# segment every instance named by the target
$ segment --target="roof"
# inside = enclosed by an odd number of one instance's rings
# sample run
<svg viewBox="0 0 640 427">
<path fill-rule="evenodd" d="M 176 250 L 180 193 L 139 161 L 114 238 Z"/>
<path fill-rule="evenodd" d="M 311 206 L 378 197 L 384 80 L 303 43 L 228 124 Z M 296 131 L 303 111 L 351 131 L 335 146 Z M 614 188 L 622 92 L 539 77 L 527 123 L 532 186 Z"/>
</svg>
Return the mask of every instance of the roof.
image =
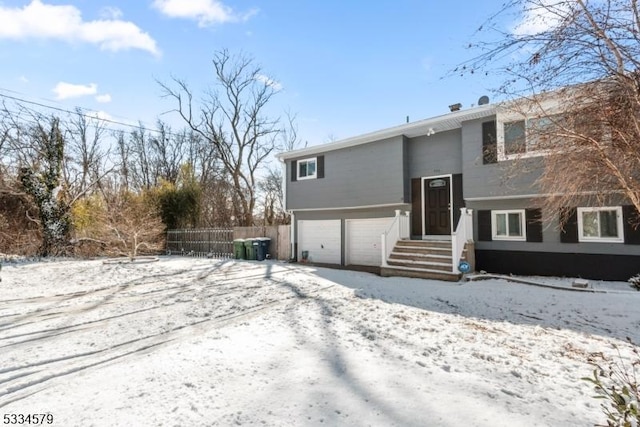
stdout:
<svg viewBox="0 0 640 427">
<path fill-rule="evenodd" d="M 385 139 L 404 135 L 410 138 L 420 136 L 461 128 L 462 122 L 490 116 L 495 114 L 497 105 L 493 104 L 488 104 L 464 110 L 457 111 L 434 117 L 357 136 L 325 144 L 279 153 L 276 157 L 282 161 L 301 157 L 314 155 L 340 149 L 351 147 Z"/>
</svg>

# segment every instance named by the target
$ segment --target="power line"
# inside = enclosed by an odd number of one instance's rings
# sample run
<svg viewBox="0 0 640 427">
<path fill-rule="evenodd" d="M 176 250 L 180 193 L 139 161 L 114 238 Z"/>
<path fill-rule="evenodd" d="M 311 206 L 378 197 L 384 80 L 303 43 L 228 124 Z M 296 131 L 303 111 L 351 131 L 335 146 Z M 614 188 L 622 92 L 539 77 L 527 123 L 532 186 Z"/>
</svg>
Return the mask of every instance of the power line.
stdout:
<svg viewBox="0 0 640 427">
<path fill-rule="evenodd" d="M 25 99 L 20 97 L 8 95 L 0 92 L 0 97 L 18 102 L 19 103 L 28 104 L 60 112 L 71 115 L 77 115 L 85 118 L 121 126 L 137 130 L 141 129 L 143 126 L 122 122 L 106 118 L 102 118 L 97 115 L 92 115 L 84 113 L 87 110 L 80 107 L 76 107 L 77 111 L 72 111 L 59 107 L 48 105 L 38 102 Z M 144 126 L 144 129 L 151 132 L 162 133 L 160 130 L 151 128 Z M 172 136 L 180 136 L 180 134 L 168 131 L 164 131 L 164 134 Z M 17 92 L 0 87 L 0 91 L 16 93 Z"/>
</svg>

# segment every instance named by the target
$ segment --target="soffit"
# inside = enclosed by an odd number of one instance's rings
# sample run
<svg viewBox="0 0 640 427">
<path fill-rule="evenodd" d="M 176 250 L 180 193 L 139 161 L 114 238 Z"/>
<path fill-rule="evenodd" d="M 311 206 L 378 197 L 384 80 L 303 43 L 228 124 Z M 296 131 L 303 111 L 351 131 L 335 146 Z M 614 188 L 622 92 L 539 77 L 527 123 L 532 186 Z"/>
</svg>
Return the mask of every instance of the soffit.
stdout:
<svg viewBox="0 0 640 427">
<path fill-rule="evenodd" d="M 412 138 L 451 130 L 461 128 L 463 122 L 491 116 L 495 114 L 496 110 L 496 105 L 483 105 L 466 110 L 462 110 L 431 118 L 366 134 L 329 143 L 292 151 L 281 153 L 276 156 L 282 161 L 309 156 L 346 148 L 395 137 L 404 136 Z"/>
</svg>

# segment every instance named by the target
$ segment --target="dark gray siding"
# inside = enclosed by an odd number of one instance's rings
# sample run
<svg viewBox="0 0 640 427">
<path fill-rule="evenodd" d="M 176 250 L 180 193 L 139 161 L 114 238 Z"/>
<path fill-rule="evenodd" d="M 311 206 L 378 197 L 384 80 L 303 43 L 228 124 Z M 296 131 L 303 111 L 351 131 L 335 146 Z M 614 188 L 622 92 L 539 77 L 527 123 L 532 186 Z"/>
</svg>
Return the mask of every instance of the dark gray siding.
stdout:
<svg viewBox="0 0 640 427">
<path fill-rule="evenodd" d="M 478 241 L 478 233 L 477 212 L 474 216 L 474 231 L 477 250 L 525 251 L 534 252 L 567 253 L 602 254 L 617 255 L 633 255 L 640 256 L 640 245 L 633 245 L 621 243 L 596 243 L 592 242 L 570 243 L 561 243 L 560 236 L 559 215 L 547 215 L 543 211 L 543 218 L 552 217 L 543 224 L 543 241 L 538 243 L 505 241 Z M 500 200 L 476 202 L 467 202 L 467 207 L 474 209 L 474 211 L 483 210 L 517 209 L 525 209 L 535 207 L 539 201 L 535 199 L 517 199 L 515 200 Z"/>
<path fill-rule="evenodd" d="M 462 172 L 461 129 L 453 130 L 435 134 L 430 136 L 423 136 L 409 139 L 408 146 L 409 175 L 413 178 L 439 175 L 446 174 L 457 174 Z"/>
<path fill-rule="evenodd" d="M 315 211 L 302 211 L 295 213 L 295 220 L 317 220 L 340 219 L 364 219 L 375 218 L 394 217 L 396 208 L 397 209 L 401 210 L 403 215 L 405 211 L 410 210 L 410 205 L 406 204 L 399 204 L 395 206 L 376 208 L 337 210 Z"/>
<path fill-rule="evenodd" d="M 598 279 L 625 280 L 632 271 L 635 275 L 635 267 L 640 261 L 640 245 L 617 243 L 562 243 L 560 235 L 559 215 L 541 211 L 544 221 L 542 225 L 542 242 L 492 241 L 479 241 L 478 210 L 487 211 L 505 209 L 529 209 L 538 207 L 542 203 L 542 198 L 528 198 L 523 196 L 539 194 L 534 182 L 540 174 L 542 157 L 512 161 L 501 161 L 491 164 L 483 164 L 482 151 L 482 124 L 487 119 L 464 122 L 462 130 L 462 154 L 464 194 L 467 207 L 474 209 L 474 234 L 477 264 L 478 268 L 501 273 L 579 276 Z"/>
<path fill-rule="evenodd" d="M 463 123 L 461 135 L 462 141 L 462 162 L 463 182 L 465 199 L 471 199 L 480 197 L 532 195 L 539 192 L 533 184 L 539 175 L 540 170 L 541 158 L 520 159 L 515 163 L 511 161 L 504 161 L 491 164 L 483 164 L 482 149 L 482 123 L 492 119 L 488 118 Z"/>
<path fill-rule="evenodd" d="M 324 152 L 325 177 L 321 179 L 291 181 L 291 160 L 287 160 L 287 210 L 320 208 L 321 209 L 378 205 L 385 204 L 404 203 L 407 192 L 405 180 L 404 137 L 398 137 L 338 150 Z"/>
</svg>

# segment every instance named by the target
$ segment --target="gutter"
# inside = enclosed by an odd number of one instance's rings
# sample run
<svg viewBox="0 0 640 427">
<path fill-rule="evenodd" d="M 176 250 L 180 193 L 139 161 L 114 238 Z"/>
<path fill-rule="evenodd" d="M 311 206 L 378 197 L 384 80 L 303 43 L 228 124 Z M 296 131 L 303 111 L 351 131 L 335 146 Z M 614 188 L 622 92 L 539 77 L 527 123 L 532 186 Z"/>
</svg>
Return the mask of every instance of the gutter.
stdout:
<svg viewBox="0 0 640 427">
<path fill-rule="evenodd" d="M 278 154 L 275 157 L 281 161 L 308 156 L 335 150 L 347 148 L 380 140 L 402 136 L 414 137 L 424 135 L 431 135 L 434 133 L 451 130 L 461 127 L 461 123 L 465 121 L 477 119 L 495 114 L 497 106 L 496 104 L 488 104 L 425 119 L 415 122 L 401 125 L 363 134 L 338 141 L 290 151 Z"/>
</svg>

